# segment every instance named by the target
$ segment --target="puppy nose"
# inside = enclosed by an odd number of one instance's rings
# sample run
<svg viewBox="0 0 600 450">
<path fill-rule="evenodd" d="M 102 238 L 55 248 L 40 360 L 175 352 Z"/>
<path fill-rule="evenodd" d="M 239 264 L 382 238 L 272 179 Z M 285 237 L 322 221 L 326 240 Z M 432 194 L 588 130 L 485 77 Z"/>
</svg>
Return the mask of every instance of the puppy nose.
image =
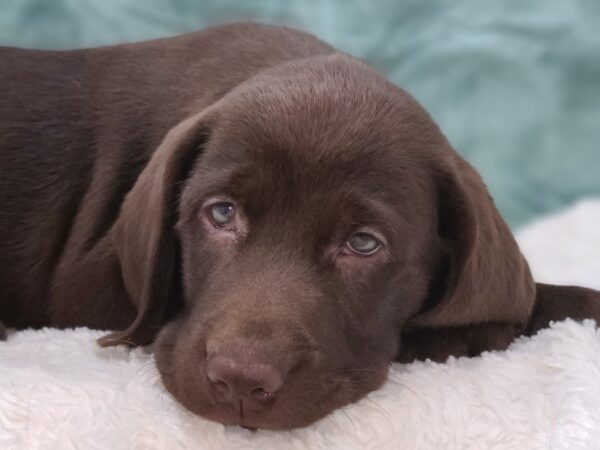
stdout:
<svg viewBox="0 0 600 450">
<path fill-rule="evenodd" d="M 285 374 L 274 366 L 266 363 L 260 363 L 229 355 L 216 355 L 209 358 L 207 365 L 207 377 L 228 401 L 243 399 L 261 402 L 266 402 L 275 398 L 277 392 L 284 383 Z"/>
</svg>

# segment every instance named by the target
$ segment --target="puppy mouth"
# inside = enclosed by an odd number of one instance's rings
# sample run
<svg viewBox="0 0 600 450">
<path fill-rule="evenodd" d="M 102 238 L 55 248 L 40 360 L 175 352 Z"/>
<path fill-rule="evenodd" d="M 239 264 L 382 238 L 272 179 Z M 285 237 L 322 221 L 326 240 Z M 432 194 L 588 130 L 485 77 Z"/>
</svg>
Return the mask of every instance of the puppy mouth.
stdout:
<svg viewBox="0 0 600 450">
<path fill-rule="evenodd" d="M 236 425 L 249 430 L 255 431 L 259 429 L 284 429 L 293 428 L 290 426 L 284 426 L 275 422 L 272 416 L 273 414 L 270 410 L 269 412 L 253 410 L 245 399 L 239 399 L 236 404 L 216 404 L 208 411 L 199 412 L 198 415 L 210 420 L 215 421 L 227 425 Z"/>
<path fill-rule="evenodd" d="M 212 410 L 208 415 L 215 415 L 219 417 L 218 421 L 222 423 L 238 425 L 250 429 L 264 428 L 263 424 L 272 413 L 271 409 L 277 409 L 276 403 L 279 399 L 280 394 L 270 393 L 265 392 L 261 394 L 260 398 L 249 398 L 239 397 L 232 400 L 228 400 L 218 393 L 214 394 Z M 204 412 L 200 414 L 210 419 Z"/>
<path fill-rule="evenodd" d="M 184 358 L 190 348 L 198 348 L 197 339 L 192 339 L 195 344 L 191 345 L 183 340 L 182 348 L 177 352 L 178 333 L 172 333 L 176 328 L 172 327 L 170 332 L 165 332 L 158 339 L 154 348 L 157 366 L 164 386 L 178 402 L 191 412 L 207 419 L 227 425 L 236 425 L 249 429 L 287 430 L 307 426 L 331 413 L 338 408 L 357 401 L 382 385 L 387 378 L 389 363 L 381 358 L 361 362 L 355 361 L 349 365 L 343 364 L 339 360 L 332 366 L 323 364 L 328 361 L 335 361 L 334 355 L 310 358 L 286 371 L 278 372 L 285 380 L 277 379 L 269 368 L 275 367 L 266 362 L 252 366 L 242 365 L 245 370 L 241 373 L 225 357 L 218 361 L 213 356 L 211 373 L 211 357 L 202 351 Z M 262 384 L 247 384 L 257 382 L 256 376 Z"/>
<path fill-rule="evenodd" d="M 332 412 L 336 408 L 351 401 L 334 401 L 339 393 L 339 386 L 327 392 L 314 395 L 316 404 L 328 404 L 333 400 L 336 405 L 315 409 L 311 408 L 310 413 L 303 406 L 304 402 L 291 397 L 278 399 L 265 408 L 255 408 L 252 403 L 246 399 L 239 399 L 234 403 L 223 403 L 215 402 L 203 408 L 199 408 L 195 405 L 186 406 L 193 412 L 207 419 L 227 425 L 236 425 L 254 431 L 259 429 L 272 430 L 287 430 L 307 426 Z"/>
<path fill-rule="evenodd" d="M 357 401 L 382 385 L 387 377 L 387 371 L 373 370 L 367 381 L 364 376 L 357 380 L 347 375 L 316 377 L 312 374 L 301 374 L 301 378 L 311 378 L 315 381 L 308 387 L 304 386 L 301 380 L 291 380 L 288 387 L 275 395 L 267 395 L 266 399 L 258 402 L 248 398 L 238 398 L 234 400 L 225 400 L 208 382 L 191 385 L 183 380 L 179 382 L 168 378 L 163 378 L 164 385 L 179 402 L 191 412 L 204 418 L 226 425 L 235 425 L 254 431 L 259 429 L 270 430 L 288 430 L 307 426 L 325 417 L 341 407 Z"/>
</svg>

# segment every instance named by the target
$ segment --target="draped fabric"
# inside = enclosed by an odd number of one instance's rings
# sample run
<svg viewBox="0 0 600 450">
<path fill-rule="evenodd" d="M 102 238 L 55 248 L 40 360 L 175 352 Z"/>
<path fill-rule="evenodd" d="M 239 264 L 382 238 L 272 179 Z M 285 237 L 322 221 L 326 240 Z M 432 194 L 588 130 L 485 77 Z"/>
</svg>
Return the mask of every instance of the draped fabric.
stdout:
<svg viewBox="0 0 600 450">
<path fill-rule="evenodd" d="M 295 26 L 314 33 L 341 49 L 369 62 L 396 83 L 411 92 L 431 113 L 456 149 L 481 171 L 501 211 L 513 227 L 586 196 L 600 193 L 600 2 L 596 0 L 504 0 L 493 2 L 477 0 L 308 0 L 297 1 L 256 0 L 1 0 L 0 5 L 0 45 L 55 49 L 83 47 L 169 36 L 224 22 L 251 20 Z"/>
</svg>

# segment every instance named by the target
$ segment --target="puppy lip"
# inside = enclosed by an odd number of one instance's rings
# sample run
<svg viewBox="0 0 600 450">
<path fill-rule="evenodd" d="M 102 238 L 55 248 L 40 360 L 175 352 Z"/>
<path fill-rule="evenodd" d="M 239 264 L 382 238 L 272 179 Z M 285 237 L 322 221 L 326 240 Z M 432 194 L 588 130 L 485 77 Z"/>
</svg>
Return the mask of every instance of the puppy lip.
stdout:
<svg viewBox="0 0 600 450">
<path fill-rule="evenodd" d="M 374 386 L 361 392 L 355 392 L 347 389 L 349 384 L 337 380 L 326 389 L 315 392 L 316 396 L 312 397 L 314 401 L 325 406 L 317 411 L 313 411 L 310 416 L 289 416 L 285 413 L 292 405 L 298 405 L 298 399 L 292 394 L 282 392 L 274 399 L 273 403 L 263 408 L 253 404 L 253 402 L 244 400 L 242 415 L 239 402 L 219 401 L 217 394 L 214 390 L 198 392 L 192 396 L 184 394 L 184 398 L 180 399 L 178 395 L 174 397 L 191 412 L 208 420 L 214 421 L 229 426 L 238 426 L 254 431 L 259 429 L 270 430 L 289 430 L 303 427 L 311 424 L 330 414 L 339 407 L 355 402 L 382 384 L 386 377 L 382 377 Z M 186 390 L 178 390 L 177 394 L 180 394 Z M 284 403 L 278 405 L 279 401 L 285 399 Z M 343 391 L 345 395 L 339 396 Z"/>
</svg>

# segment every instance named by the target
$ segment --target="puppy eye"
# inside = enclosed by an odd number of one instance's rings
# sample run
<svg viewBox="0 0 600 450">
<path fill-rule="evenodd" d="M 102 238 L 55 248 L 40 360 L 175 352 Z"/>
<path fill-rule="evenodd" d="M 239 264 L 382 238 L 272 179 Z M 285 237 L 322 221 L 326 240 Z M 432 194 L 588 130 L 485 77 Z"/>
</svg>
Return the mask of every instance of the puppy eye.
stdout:
<svg viewBox="0 0 600 450">
<path fill-rule="evenodd" d="M 373 236 L 364 232 L 360 232 L 355 234 L 347 241 L 346 246 L 354 253 L 363 256 L 368 256 L 373 254 L 381 248 L 381 244 L 379 240 Z"/>
<path fill-rule="evenodd" d="M 229 202 L 219 202 L 214 204 L 213 204 L 208 207 L 208 214 L 211 221 L 216 227 L 221 228 L 230 228 L 234 225 L 235 221 L 235 208 L 233 204 Z"/>
</svg>

